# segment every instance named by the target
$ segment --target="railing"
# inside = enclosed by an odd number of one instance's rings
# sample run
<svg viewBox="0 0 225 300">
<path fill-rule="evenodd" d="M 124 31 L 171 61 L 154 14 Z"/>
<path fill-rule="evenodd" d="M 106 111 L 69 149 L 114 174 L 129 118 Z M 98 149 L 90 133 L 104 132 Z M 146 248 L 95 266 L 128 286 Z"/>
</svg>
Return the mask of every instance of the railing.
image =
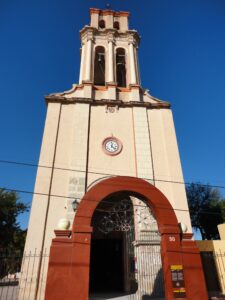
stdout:
<svg viewBox="0 0 225 300">
<path fill-rule="evenodd" d="M 43 299 L 46 282 L 47 269 L 49 256 L 45 250 L 42 254 L 37 252 L 31 253 L 31 252 L 23 254 L 16 250 L 13 252 L 0 251 L 0 300 L 39 300 Z M 156 261 L 156 256 L 160 261 L 160 246 L 155 245 L 150 254 L 147 245 L 142 245 L 144 241 L 140 241 L 140 246 L 135 244 L 135 255 L 141 259 L 137 266 L 136 275 L 136 279 L 145 289 L 146 280 L 150 283 L 154 281 L 155 285 L 155 292 L 163 291 L 164 287 L 163 280 L 161 275 L 160 262 Z M 208 292 L 210 299 L 224 299 L 223 297 L 225 289 L 225 253 L 219 252 L 201 252 L 201 255 L 206 282 Z M 149 276 L 152 276 L 157 271 L 158 273 L 157 280 L 150 280 Z M 137 294 L 132 296 L 128 297 L 128 299 L 138 299 Z M 146 274 L 144 266 L 148 265 L 147 269 L 151 272 Z M 162 299 L 160 295 L 155 295 L 156 299 Z M 143 265 L 139 264 L 143 261 Z M 143 272 L 139 272 L 141 268 Z M 150 265 L 147 264 L 149 260 Z"/>
<path fill-rule="evenodd" d="M 225 253 L 221 252 L 203 251 L 205 252 L 201 252 L 201 256 L 204 273 L 207 289 L 210 299 L 225 299 Z"/>
<path fill-rule="evenodd" d="M 2 250 L 0 253 L 0 300 L 20 300 L 41 299 L 44 292 L 46 282 L 47 268 L 49 256 L 46 252 L 42 253 L 36 251 L 33 253 L 22 253 L 18 251 L 9 252 Z M 38 287 L 38 294 L 37 291 L 37 285 Z"/>
</svg>

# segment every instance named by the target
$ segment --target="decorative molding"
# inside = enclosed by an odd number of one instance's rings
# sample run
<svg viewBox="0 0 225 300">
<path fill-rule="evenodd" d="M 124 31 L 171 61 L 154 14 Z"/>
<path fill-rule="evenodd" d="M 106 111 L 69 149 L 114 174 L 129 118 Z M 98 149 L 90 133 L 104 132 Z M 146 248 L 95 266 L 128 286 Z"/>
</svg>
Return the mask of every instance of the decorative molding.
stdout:
<svg viewBox="0 0 225 300">
<path fill-rule="evenodd" d="M 114 33 L 113 32 L 109 32 L 108 35 L 108 43 L 113 42 L 111 43 L 115 44 L 115 40 Z"/>
<path fill-rule="evenodd" d="M 120 12 L 116 12 L 115 11 L 114 16 L 119 17 L 129 17 L 130 15 L 130 13 L 129 12 L 121 11 Z"/>
<path fill-rule="evenodd" d="M 106 82 L 107 87 L 117 87 L 117 82 Z"/>
<path fill-rule="evenodd" d="M 129 85 L 131 89 L 137 89 L 141 90 L 141 88 L 139 84 L 131 84 Z"/>
<path fill-rule="evenodd" d="M 136 41 L 133 36 L 128 36 L 128 45 L 133 44 L 133 46 L 136 46 Z"/>
<path fill-rule="evenodd" d="M 110 15 L 114 15 L 116 13 L 114 11 L 110 10 L 102 10 L 101 9 L 100 14 L 104 16 Z"/>
<path fill-rule="evenodd" d="M 87 41 L 91 40 L 92 42 L 94 39 L 94 34 L 92 30 L 88 30 L 87 33 Z"/>
<path fill-rule="evenodd" d="M 182 235 L 182 239 L 185 240 L 192 240 L 193 236 L 193 233 L 183 233 Z"/>
<path fill-rule="evenodd" d="M 99 9 L 94 8 L 90 8 L 90 14 L 97 13 L 95 14 L 99 14 L 101 10 Z"/>
<path fill-rule="evenodd" d="M 71 236 L 72 232 L 71 230 L 54 230 L 56 237 L 63 237 L 67 238 Z"/>
<path fill-rule="evenodd" d="M 133 245 L 137 247 L 137 246 L 141 246 L 145 245 L 143 246 L 154 245 L 160 245 L 160 239 L 156 240 L 158 239 L 154 240 L 147 241 L 143 240 L 137 240 L 133 242 Z"/>
<path fill-rule="evenodd" d="M 132 44 L 131 43 L 136 47 L 138 47 L 138 46 L 140 43 L 140 37 L 138 33 L 136 32 L 138 31 L 132 30 L 128 30 L 127 33 L 127 38 L 128 44 Z"/>
<path fill-rule="evenodd" d="M 103 91 L 107 91 L 108 87 L 107 89 L 107 86 L 98 86 L 94 85 L 93 88 L 95 90 Z"/>
<path fill-rule="evenodd" d="M 80 33 L 81 39 L 85 39 L 83 38 L 88 37 L 88 35 L 92 34 L 92 38 L 93 37 L 95 36 L 93 35 L 99 31 L 94 27 L 88 26 L 84 26 L 80 31 Z"/>
<path fill-rule="evenodd" d="M 90 8 L 90 15 L 93 14 L 108 15 L 114 15 L 116 17 L 129 17 L 130 13 L 125 11 L 122 11 L 116 12 L 110 9 L 103 10 L 94 8 Z"/>
<path fill-rule="evenodd" d="M 105 109 L 105 112 L 108 113 L 114 113 L 119 111 L 119 109 L 118 105 L 107 105 Z"/>
<path fill-rule="evenodd" d="M 132 101 L 124 102 L 120 100 L 107 99 L 95 100 L 91 98 L 83 98 L 73 97 L 69 98 L 61 96 L 57 96 L 51 95 L 53 96 L 47 96 L 45 97 L 46 103 L 50 103 L 59 102 L 64 104 L 81 103 L 88 103 L 92 105 L 117 105 L 120 107 L 145 107 L 151 109 L 156 108 L 161 109 L 169 109 L 171 106 L 171 104 L 167 102 L 162 102 L 154 103 L 139 101 Z"/>
<path fill-rule="evenodd" d="M 82 80 L 82 86 L 79 86 L 79 88 L 83 88 L 83 86 L 88 86 L 86 85 L 91 86 L 93 85 L 93 82 L 89 80 Z"/>
</svg>

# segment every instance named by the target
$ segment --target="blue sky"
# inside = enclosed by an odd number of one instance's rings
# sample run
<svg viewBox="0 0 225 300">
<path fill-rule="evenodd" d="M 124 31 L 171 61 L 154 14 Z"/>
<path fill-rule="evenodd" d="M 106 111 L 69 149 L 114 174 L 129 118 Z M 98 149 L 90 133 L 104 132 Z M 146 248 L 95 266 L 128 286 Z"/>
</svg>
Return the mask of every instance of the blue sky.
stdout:
<svg viewBox="0 0 225 300">
<path fill-rule="evenodd" d="M 139 53 L 142 86 L 149 89 L 153 96 L 171 102 L 173 111 L 185 181 L 197 181 L 219 185 L 225 185 L 225 130 L 225 4 L 225 0 L 119 0 L 108 1 L 98 0 L 85 0 L 81 1 L 69 0 L 62 1 L 56 0 L 0 0 L 0 85 L 1 107 L 0 130 L 1 137 L 0 160 L 9 160 L 32 163 L 37 163 L 39 154 L 46 112 L 45 95 L 70 89 L 71 85 L 78 82 L 80 57 L 79 52 L 80 45 L 79 30 L 89 22 L 89 7 L 105 8 L 106 3 L 111 3 L 112 9 L 131 11 L 130 28 L 138 30 L 142 38 Z M 33 191 L 36 168 L 0 164 L 0 186 L 15 189 Z M 22 201 L 29 202 L 33 199 L 30 195 L 21 194 Z M 26 226 L 27 216 L 21 218 L 22 226 Z"/>
</svg>

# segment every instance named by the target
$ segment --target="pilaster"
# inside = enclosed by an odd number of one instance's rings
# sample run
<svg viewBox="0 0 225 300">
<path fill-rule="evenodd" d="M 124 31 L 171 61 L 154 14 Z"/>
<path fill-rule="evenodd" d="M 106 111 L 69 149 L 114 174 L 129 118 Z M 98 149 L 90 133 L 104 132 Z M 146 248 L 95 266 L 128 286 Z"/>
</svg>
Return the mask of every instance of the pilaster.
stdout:
<svg viewBox="0 0 225 300">
<path fill-rule="evenodd" d="M 80 83 L 81 85 L 84 78 L 84 69 L 85 53 L 85 49 L 86 51 L 85 47 L 85 43 L 82 42 L 81 55 L 80 71 L 79 81 L 79 85 Z"/>
<path fill-rule="evenodd" d="M 149 137 L 148 124 L 147 113 L 146 108 L 140 107 L 133 107 L 133 122 L 135 141 L 136 153 L 137 173 L 137 177 L 141 178 L 150 179 L 152 180 L 152 181 L 149 182 L 153 182 L 153 167 L 152 165 L 151 156 L 152 156 Z"/>
<path fill-rule="evenodd" d="M 135 42 L 133 38 L 130 38 L 128 45 L 129 43 L 129 54 L 130 70 L 130 84 L 135 84 L 133 85 L 137 84 L 137 76 L 136 72 L 135 61 L 134 50 Z"/>
<path fill-rule="evenodd" d="M 92 30 L 88 30 L 87 33 L 87 43 L 85 65 L 85 81 L 91 81 L 92 77 L 91 79 L 92 64 L 93 64 L 92 58 L 93 54 L 92 53 L 93 49 L 93 45 L 94 37 L 93 32 Z"/>
</svg>

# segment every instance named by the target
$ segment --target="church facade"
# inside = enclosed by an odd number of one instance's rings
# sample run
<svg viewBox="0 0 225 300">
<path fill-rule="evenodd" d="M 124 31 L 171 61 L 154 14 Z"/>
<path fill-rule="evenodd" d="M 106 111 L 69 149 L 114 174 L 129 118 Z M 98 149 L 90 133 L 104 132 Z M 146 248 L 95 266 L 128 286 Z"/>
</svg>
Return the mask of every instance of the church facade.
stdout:
<svg viewBox="0 0 225 300">
<path fill-rule="evenodd" d="M 35 277 L 28 297 L 22 284 L 20 288 L 23 299 L 74 299 L 78 300 L 97 299 L 113 299 L 113 295 L 119 299 L 180 299 L 203 300 L 207 297 L 199 252 L 193 238 L 178 148 L 170 104 L 153 97 L 141 85 L 138 61 L 138 49 L 140 38 L 137 31 L 129 29 L 128 12 L 116 12 L 109 10 L 90 9 L 90 25 L 84 27 L 80 32 L 82 45 L 79 83 L 73 85 L 71 90 L 46 96 L 47 114 L 35 187 L 36 194 L 33 199 L 25 250 L 42 254 L 31 270 Z M 50 254 L 49 261 L 43 260 L 42 255 L 45 251 Z M 28 262 L 23 267 L 29 271 Z"/>
</svg>

